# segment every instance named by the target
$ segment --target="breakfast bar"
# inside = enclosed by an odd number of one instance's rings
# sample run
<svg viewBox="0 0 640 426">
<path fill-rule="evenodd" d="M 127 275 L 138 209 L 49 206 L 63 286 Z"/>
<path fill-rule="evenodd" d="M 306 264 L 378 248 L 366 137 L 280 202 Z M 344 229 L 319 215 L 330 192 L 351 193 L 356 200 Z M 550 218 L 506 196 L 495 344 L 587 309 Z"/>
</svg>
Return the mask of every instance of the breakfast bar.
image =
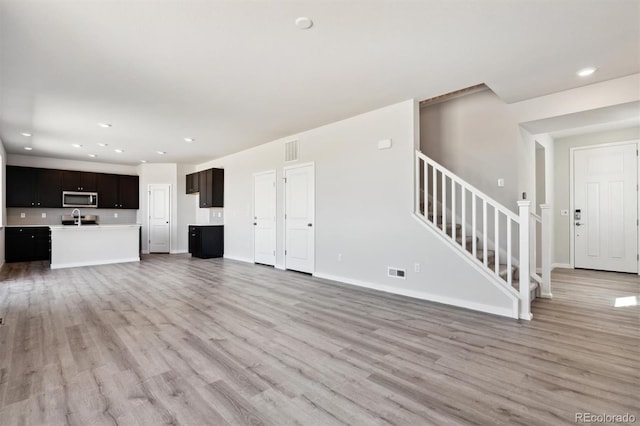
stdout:
<svg viewBox="0 0 640 426">
<path fill-rule="evenodd" d="M 55 269 L 84 266 L 131 262 L 140 262 L 139 239 L 140 224 L 114 224 L 112 225 L 87 225 L 83 226 L 65 225 L 50 226 L 51 232 L 51 269 Z"/>
</svg>

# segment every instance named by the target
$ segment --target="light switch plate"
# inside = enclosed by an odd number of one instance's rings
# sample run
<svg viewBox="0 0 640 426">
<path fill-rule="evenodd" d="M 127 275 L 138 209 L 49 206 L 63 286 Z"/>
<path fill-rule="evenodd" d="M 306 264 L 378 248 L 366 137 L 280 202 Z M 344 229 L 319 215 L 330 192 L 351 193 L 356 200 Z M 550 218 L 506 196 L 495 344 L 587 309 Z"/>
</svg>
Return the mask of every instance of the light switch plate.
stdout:
<svg viewBox="0 0 640 426">
<path fill-rule="evenodd" d="M 503 187 L 505 186 L 505 182 L 504 178 L 499 178 L 497 182 L 498 187 Z"/>
<path fill-rule="evenodd" d="M 26 214 L 23 212 L 20 213 L 20 218 L 26 218 Z"/>
<path fill-rule="evenodd" d="M 48 217 L 47 216 L 47 215 L 44 211 L 42 214 L 41 212 L 41 217 L 44 218 Z"/>
<path fill-rule="evenodd" d="M 118 213 L 114 213 L 114 218 L 118 218 Z"/>
</svg>

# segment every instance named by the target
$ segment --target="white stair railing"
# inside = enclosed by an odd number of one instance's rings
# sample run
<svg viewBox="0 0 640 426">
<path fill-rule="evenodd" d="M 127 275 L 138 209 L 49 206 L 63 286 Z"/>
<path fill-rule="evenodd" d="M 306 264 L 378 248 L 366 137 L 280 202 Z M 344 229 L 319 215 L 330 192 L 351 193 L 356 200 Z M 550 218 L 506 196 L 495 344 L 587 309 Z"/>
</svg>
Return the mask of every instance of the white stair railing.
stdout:
<svg viewBox="0 0 640 426">
<path fill-rule="evenodd" d="M 415 176 L 416 206 L 416 215 L 460 248 L 470 260 L 483 266 L 505 285 L 512 288 L 515 282 L 514 275 L 517 266 L 519 277 L 520 318 L 531 319 L 530 304 L 530 280 L 523 277 L 531 277 L 530 249 L 530 201 L 518 201 L 518 215 L 422 153 L 416 150 Z M 550 230 L 543 225 L 543 275 L 540 277 L 543 295 L 545 291 L 544 281 L 546 277 L 544 258 L 550 250 L 544 248 L 550 241 Z M 545 229 L 548 235 L 545 240 Z"/>
</svg>

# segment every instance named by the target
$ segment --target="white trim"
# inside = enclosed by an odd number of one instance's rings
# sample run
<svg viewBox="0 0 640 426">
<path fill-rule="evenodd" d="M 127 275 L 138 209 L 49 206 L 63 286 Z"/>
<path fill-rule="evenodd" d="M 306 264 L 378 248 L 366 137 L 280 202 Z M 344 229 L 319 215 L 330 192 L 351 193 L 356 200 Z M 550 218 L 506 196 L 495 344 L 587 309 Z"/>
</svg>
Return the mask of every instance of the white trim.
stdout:
<svg viewBox="0 0 640 426">
<path fill-rule="evenodd" d="M 542 298 L 551 299 L 553 298 L 552 293 L 541 293 L 540 296 Z"/>
<path fill-rule="evenodd" d="M 282 175 L 283 183 L 286 176 L 286 171 L 297 168 L 312 166 L 313 176 L 313 196 L 314 200 L 313 205 L 313 228 L 312 228 L 314 244 L 314 253 L 312 263 L 311 274 L 315 273 L 316 255 L 316 206 L 316 184 L 315 161 L 286 166 L 283 166 L 282 171 Z M 283 209 L 283 228 L 282 226 L 283 244 L 282 252 L 283 258 L 283 266 L 284 270 L 287 270 L 286 261 L 287 259 L 286 252 L 286 196 L 287 192 L 286 187 L 283 187 L 282 195 Z"/>
<path fill-rule="evenodd" d="M 276 268 L 274 269 L 282 270 L 286 270 L 285 266 L 282 264 L 276 263 L 274 267 Z"/>
<path fill-rule="evenodd" d="M 570 269 L 574 269 L 573 265 L 572 265 L 569 263 L 553 263 L 551 267 L 552 270 L 556 268 Z"/>
<path fill-rule="evenodd" d="M 148 250 L 142 250 L 142 252 L 141 250 L 142 254 L 150 254 L 150 251 Z"/>
<path fill-rule="evenodd" d="M 314 273 L 314 277 L 369 289 L 418 299 L 425 300 L 468 309 L 496 315 L 518 319 L 517 310 L 517 299 L 515 308 L 502 308 L 494 306 L 476 303 L 468 301 L 430 293 L 405 289 L 378 284 L 337 276 L 328 274 Z"/>
<path fill-rule="evenodd" d="M 569 185 L 570 211 L 569 209 L 570 227 L 570 264 L 569 268 L 573 269 L 575 264 L 575 221 L 572 216 L 574 215 L 574 151 L 598 148 L 603 148 L 631 144 L 635 144 L 637 150 L 640 149 L 640 139 L 631 140 L 591 145 L 575 147 L 570 147 L 569 160 L 570 161 L 569 168 L 570 177 Z M 637 218 L 640 217 L 640 196 L 638 196 L 638 203 Z M 640 252 L 640 229 L 638 235 L 638 249 Z M 638 265 L 638 275 L 640 275 L 640 262 Z M 640 172 L 640 159 L 639 161 L 637 170 Z M 637 184 L 640 180 L 637 175 Z"/>
<path fill-rule="evenodd" d="M 225 259 L 233 260 L 248 263 L 255 264 L 253 260 L 253 259 L 250 258 L 238 257 L 230 255 L 224 254 L 223 257 Z"/>
<path fill-rule="evenodd" d="M 58 269 L 76 267 L 91 266 L 111 264 L 122 263 L 137 262 L 141 261 L 139 257 L 133 258 L 114 259 L 94 261 L 77 262 L 65 263 L 51 264 L 51 269 Z"/>
<path fill-rule="evenodd" d="M 170 254 L 181 254 L 188 253 L 188 250 L 184 249 L 180 249 L 182 250 L 170 250 Z"/>
</svg>

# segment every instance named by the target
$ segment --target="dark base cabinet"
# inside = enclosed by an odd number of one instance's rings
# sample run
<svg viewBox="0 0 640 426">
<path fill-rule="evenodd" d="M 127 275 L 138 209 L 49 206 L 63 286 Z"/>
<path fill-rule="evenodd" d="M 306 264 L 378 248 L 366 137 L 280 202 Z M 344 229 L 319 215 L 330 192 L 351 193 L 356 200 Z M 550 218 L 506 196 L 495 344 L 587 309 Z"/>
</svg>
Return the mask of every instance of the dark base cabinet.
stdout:
<svg viewBox="0 0 640 426">
<path fill-rule="evenodd" d="M 17 262 L 41 260 L 50 260 L 51 247 L 50 238 L 50 231 L 49 227 L 7 227 L 5 230 L 5 262 Z"/>
<path fill-rule="evenodd" d="M 197 226 L 191 225 L 189 228 L 189 253 L 191 253 L 193 257 L 204 258 L 209 258 L 222 257 L 224 253 L 224 226 L 220 225 L 207 225 Z"/>
</svg>

